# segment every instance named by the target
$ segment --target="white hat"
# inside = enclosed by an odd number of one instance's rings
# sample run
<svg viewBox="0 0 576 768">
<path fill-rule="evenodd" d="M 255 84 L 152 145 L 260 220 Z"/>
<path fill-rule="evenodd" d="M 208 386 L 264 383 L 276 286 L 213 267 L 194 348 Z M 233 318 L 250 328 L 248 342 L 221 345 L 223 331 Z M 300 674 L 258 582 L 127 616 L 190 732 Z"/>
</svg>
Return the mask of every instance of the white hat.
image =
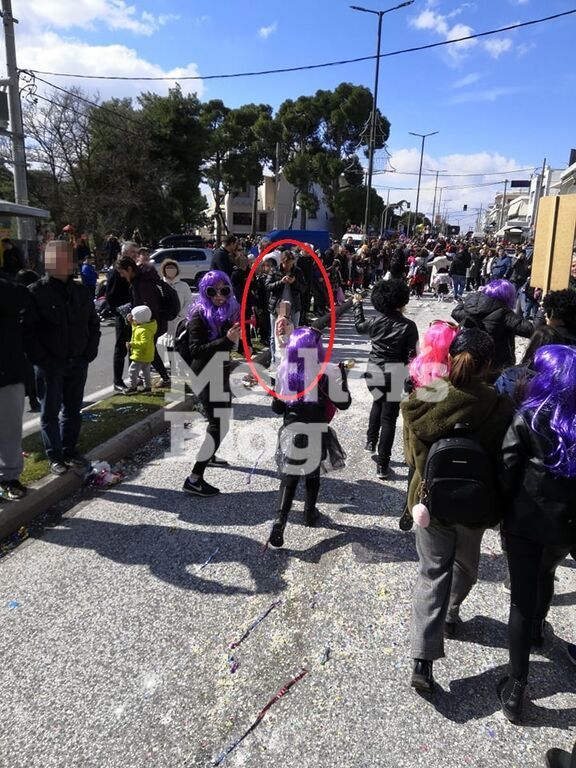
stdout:
<svg viewBox="0 0 576 768">
<path fill-rule="evenodd" d="M 133 319 L 137 324 L 141 324 L 150 322 L 152 317 L 151 311 L 149 307 L 145 305 L 140 305 L 131 309 L 131 314 Z"/>
</svg>

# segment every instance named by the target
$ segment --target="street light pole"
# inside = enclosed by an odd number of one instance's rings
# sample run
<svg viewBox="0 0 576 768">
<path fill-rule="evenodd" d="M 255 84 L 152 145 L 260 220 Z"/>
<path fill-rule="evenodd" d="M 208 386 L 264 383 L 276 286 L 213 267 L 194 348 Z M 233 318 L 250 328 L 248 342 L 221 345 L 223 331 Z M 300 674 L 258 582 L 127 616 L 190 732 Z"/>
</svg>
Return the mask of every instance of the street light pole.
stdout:
<svg viewBox="0 0 576 768">
<path fill-rule="evenodd" d="M 418 180 L 417 191 L 416 205 L 415 214 L 415 221 L 417 221 L 418 210 L 420 194 L 423 161 L 425 140 L 427 137 L 438 134 L 440 132 L 436 131 L 426 134 L 422 134 L 411 132 L 409 132 L 409 136 L 410 135 L 416 136 L 421 138 L 421 149 Z M 409 231 L 407 234 L 409 235 Z"/>
<path fill-rule="evenodd" d="M 437 199 L 438 183 L 439 174 L 447 172 L 448 171 L 444 170 L 438 170 L 434 173 L 436 173 L 435 187 L 433 204 L 432 219 L 432 229 L 435 225 L 436 203 Z"/>
<path fill-rule="evenodd" d="M 398 9 L 406 7 L 412 4 L 415 0 L 408 0 L 394 7 L 384 10 L 377 11 L 372 9 L 351 5 L 350 8 L 356 11 L 367 13 L 378 16 L 377 46 L 374 89 L 373 96 L 373 101 L 370 122 L 369 144 L 368 151 L 368 167 L 366 181 L 366 199 L 365 208 L 364 231 L 365 239 L 368 240 L 368 229 L 370 218 L 370 205 L 374 159 L 374 155 L 376 131 L 377 105 L 380 63 L 382 20 L 384 15 Z"/>
</svg>

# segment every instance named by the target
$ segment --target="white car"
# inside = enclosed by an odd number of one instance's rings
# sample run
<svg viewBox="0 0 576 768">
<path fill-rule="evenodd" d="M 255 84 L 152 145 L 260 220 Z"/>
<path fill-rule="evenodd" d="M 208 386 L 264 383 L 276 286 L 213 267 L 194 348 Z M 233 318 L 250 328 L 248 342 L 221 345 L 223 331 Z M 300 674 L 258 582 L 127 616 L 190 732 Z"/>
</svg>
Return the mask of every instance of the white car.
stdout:
<svg viewBox="0 0 576 768">
<path fill-rule="evenodd" d="M 175 248 L 164 248 L 154 251 L 151 256 L 150 263 L 154 265 L 158 271 L 164 259 L 170 259 L 178 263 L 180 270 L 180 277 L 183 281 L 197 286 L 198 281 L 209 271 L 213 253 L 211 249 L 187 247 L 177 247 Z"/>
</svg>

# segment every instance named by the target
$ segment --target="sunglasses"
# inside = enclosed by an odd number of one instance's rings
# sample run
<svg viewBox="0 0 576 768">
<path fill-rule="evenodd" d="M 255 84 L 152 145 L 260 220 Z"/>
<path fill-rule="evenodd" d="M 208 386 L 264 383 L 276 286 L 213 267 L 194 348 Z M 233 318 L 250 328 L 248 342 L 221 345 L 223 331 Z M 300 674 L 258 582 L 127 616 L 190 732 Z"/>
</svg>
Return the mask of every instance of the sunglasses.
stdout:
<svg viewBox="0 0 576 768">
<path fill-rule="evenodd" d="M 211 298 L 213 298 L 219 295 L 223 297 L 229 297 L 231 293 L 231 288 L 228 286 L 224 286 L 219 289 L 210 286 L 206 288 L 206 295 Z"/>
</svg>

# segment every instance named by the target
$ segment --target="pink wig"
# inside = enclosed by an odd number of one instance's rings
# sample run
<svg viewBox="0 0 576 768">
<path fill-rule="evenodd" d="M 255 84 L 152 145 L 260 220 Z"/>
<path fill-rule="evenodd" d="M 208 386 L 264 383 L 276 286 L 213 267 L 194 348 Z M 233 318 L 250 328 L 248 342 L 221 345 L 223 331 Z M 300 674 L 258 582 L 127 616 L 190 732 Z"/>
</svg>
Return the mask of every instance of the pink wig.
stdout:
<svg viewBox="0 0 576 768">
<path fill-rule="evenodd" d="M 421 352 L 412 360 L 409 367 L 410 375 L 416 387 L 427 386 L 434 380 L 449 373 L 449 348 L 459 329 L 452 323 L 440 320 L 433 321 L 425 334 L 422 344 Z"/>
</svg>

